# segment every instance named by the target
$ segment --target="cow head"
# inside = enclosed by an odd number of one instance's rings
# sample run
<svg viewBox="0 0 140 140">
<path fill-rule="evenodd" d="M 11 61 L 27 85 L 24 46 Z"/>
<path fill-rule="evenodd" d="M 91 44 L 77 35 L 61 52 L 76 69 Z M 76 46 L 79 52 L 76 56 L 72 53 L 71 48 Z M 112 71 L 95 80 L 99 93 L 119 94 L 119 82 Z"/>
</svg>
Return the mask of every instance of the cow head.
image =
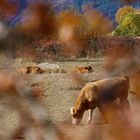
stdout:
<svg viewBox="0 0 140 140">
<path fill-rule="evenodd" d="M 32 73 L 31 72 L 31 68 L 32 67 L 28 66 L 24 69 L 26 69 L 26 74 Z"/>
<path fill-rule="evenodd" d="M 83 116 L 84 110 L 76 110 L 76 108 L 75 107 L 71 107 L 71 110 L 70 110 L 72 117 L 72 122 L 73 124 L 77 124 L 78 125 L 81 121 Z"/>
<path fill-rule="evenodd" d="M 87 66 L 84 68 L 88 70 L 88 73 L 90 73 L 94 72 L 93 68 L 91 66 Z"/>
<path fill-rule="evenodd" d="M 45 71 L 38 67 L 36 68 L 36 72 L 41 74 L 45 72 Z"/>
</svg>

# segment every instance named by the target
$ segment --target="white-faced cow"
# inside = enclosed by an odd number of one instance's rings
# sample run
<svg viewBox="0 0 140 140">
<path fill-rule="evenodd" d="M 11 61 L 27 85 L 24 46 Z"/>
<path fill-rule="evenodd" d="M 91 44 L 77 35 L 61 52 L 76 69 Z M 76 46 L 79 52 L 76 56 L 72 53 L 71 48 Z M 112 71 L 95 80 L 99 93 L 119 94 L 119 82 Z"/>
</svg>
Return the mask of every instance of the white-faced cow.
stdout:
<svg viewBox="0 0 140 140">
<path fill-rule="evenodd" d="M 71 110 L 72 120 L 73 124 L 79 124 L 83 116 L 83 115 L 86 110 L 89 110 L 89 114 L 88 123 L 91 122 L 92 118 L 92 113 L 95 108 L 98 107 L 100 111 L 102 111 L 102 107 L 106 104 L 113 102 L 118 99 L 120 100 L 119 104 L 125 107 L 129 107 L 129 104 L 127 99 L 129 90 L 129 78 L 127 77 L 113 77 L 115 78 L 110 78 L 99 80 L 92 82 L 87 83 L 81 90 L 77 100 L 76 101 L 75 106 L 71 108 Z"/>
</svg>

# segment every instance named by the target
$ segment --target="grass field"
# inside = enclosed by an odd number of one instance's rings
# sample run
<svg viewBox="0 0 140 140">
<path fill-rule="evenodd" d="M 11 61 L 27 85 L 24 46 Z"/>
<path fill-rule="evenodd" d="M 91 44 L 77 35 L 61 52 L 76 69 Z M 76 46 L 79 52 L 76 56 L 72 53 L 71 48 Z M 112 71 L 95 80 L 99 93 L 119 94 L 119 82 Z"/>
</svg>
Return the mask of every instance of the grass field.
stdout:
<svg viewBox="0 0 140 140">
<path fill-rule="evenodd" d="M 24 79 L 26 85 L 30 87 L 39 87 L 43 93 L 45 95 L 40 98 L 40 100 L 42 105 L 45 111 L 45 116 L 49 123 L 56 124 L 65 135 L 65 136 L 67 140 L 67 137 L 71 140 L 79 139 L 81 136 L 82 140 L 86 140 L 87 138 L 87 134 L 93 130 L 93 135 L 94 133 L 95 140 L 109 140 L 110 138 L 110 133 L 111 133 L 109 129 L 108 124 L 104 124 L 104 121 L 98 109 L 95 109 L 93 117 L 93 123 L 96 129 L 96 130 L 91 127 L 94 127 L 90 125 L 86 125 L 87 113 L 87 111 L 84 115 L 82 122 L 80 126 L 70 127 L 66 125 L 62 125 L 63 123 L 64 122 L 71 123 L 71 121 L 70 108 L 73 106 L 78 95 L 79 90 L 83 87 L 73 79 L 70 73 L 70 70 L 76 66 L 82 66 L 89 65 L 93 67 L 94 71 L 93 73 L 89 74 L 81 74 L 81 76 L 86 82 L 95 80 L 96 79 L 100 79 L 104 77 L 104 72 L 103 65 L 105 62 L 103 58 L 97 58 L 93 59 L 84 59 L 70 60 L 58 62 L 57 61 L 53 62 L 49 62 L 51 63 L 58 64 L 62 69 L 66 70 L 66 73 L 53 73 L 36 74 L 20 75 L 21 78 Z M 6 109 L 1 117 L 0 122 L 4 127 L 0 129 L 0 133 L 3 138 L 7 134 L 6 130 L 10 133 L 12 129 L 12 131 L 16 128 L 18 121 L 18 116 L 16 112 L 11 112 L 11 111 L 7 109 L 7 111 Z M 29 60 L 24 59 L 26 60 L 15 59 L 13 62 L 12 60 L 14 69 L 16 69 L 26 65 L 36 64 L 36 63 Z M 129 97 L 131 108 L 139 107 L 139 103 L 133 95 L 130 95 Z M 1 61 L 1 68 L 4 67 L 7 61 L 6 58 L 2 60 Z M 135 118 L 134 116 L 134 123 L 138 123 L 137 117 Z M 49 131 L 45 133 L 48 134 L 47 136 L 48 138 L 51 134 L 49 129 Z"/>
<path fill-rule="evenodd" d="M 61 68 L 67 71 L 66 73 L 55 73 L 35 74 L 31 74 L 23 76 L 26 82 L 27 80 L 28 85 L 36 85 L 41 86 L 41 88 L 46 96 L 46 97 L 43 98 L 42 101 L 47 112 L 46 116 L 47 118 L 52 120 L 54 123 L 66 121 L 71 119 L 70 116 L 70 107 L 72 107 L 73 106 L 79 91 L 81 87 L 77 82 L 73 80 L 71 74 L 70 75 L 70 70 L 76 66 L 82 66 L 89 65 L 93 67 L 94 71 L 94 73 L 88 74 L 82 74 L 81 77 L 86 81 L 91 81 L 97 78 L 97 73 L 100 73 L 102 68 L 103 60 L 101 59 L 86 60 L 85 58 L 84 60 L 80 59 L 82 60 L 69 61 L 53 62 L 54 64 L 58 64 L 60 67 Z M 31 62 L 27 62 L 30 64 L 31 64 Z M 94 76 L 95 74 L 96 72 L 96 77 Z"/>
</svg>

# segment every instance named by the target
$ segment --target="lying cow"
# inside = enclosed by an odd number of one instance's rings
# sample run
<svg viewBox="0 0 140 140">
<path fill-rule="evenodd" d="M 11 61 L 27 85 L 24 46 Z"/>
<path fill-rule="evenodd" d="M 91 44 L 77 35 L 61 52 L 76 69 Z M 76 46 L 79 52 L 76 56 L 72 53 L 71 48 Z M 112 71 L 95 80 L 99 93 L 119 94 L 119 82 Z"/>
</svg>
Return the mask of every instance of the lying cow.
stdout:
<svg viewBox="0 0 140 140">
<path fill-rule="evenodd" d="M 73 72 L 79 74 L 86 73 L 90 73 L 94 72 L 93 68 L 90 66 L 80 66 L 82 67 L 77 67 L 73 69 Z"/>
<path fill-rule="evenodd" d="M 26 66 L 28 67 L 24 67 L 19 70 L 19 73 L 24 74 L 31 74 L 29 73 L 36 74 L 34 73 L 38 74 L 41 74 L 45 72 L 45 71 L 40 68 L 41 67 L 35 66 Z"/>
<path fill-rule="evenodd" d="M 128 97 L 129 85 L 129 79 L 126 77 L 113 77 L 115 78 L 111 78 L 99 80 L 92 82 L 87 83 L 81 90 L 77 100 L 76 101 L 75 106 L 71 108 L 71 110 L 72 120 L 73 124 L 79 124 L 82 118 L 85 111 L 88 110 L 89 110 L 89 114 L 88 123 L 91 122 L 92 118 L 92 112 L 97 106 L 102 113 L 103 106 L 108 103 L 110 103 L 118 99 L 120 100 L 120 104 L 126 107 L 130 106 L 129 105 L 127 98 Z"/>
</svg>

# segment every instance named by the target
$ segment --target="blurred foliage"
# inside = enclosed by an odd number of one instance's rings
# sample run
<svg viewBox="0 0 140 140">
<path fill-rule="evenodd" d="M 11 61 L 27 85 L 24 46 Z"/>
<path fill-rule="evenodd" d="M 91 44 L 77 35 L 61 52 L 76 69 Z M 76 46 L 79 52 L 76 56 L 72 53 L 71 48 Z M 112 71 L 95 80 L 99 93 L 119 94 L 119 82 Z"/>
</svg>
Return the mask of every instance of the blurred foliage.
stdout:
<svg viewBox="0 0 140 140">
<path fill-rule="evenodd" d="M 35 3 L 29 6 L 26 10 L 25 14 L 23 18 L 27 19 L 24 21 L 17 27 L 19 31 L 27 35 L 37 37 L 43 37 L 44 35 L 47 36 L 51 37 L 52 36 L 56 33 L 57 29 L 56 27 L 55 16 L 52 10 L 52 8 L 50 4 L 49 4 L 38 2 L 39 3 Z"/>
<path fill-rule="evenodd" d="M 106 17 L 99 11 L 95 9 L 91 9 L 91 6 L 90 8 L 88 4 L 87 7 L 84 7 L 85 10 L 84 15 L 85 21 L 86 35 L 89 36 L 95 37 L 99 36 L 106 35 L 111 32 L 113 28 L 112 25 L 112 21 Z"/>
<path fill-rule="evenodd" d="M 69 10 L 62 11 L 62 12 L 58 14 L 57 18 L 58 28 L 58 38 L 66 45 L 64 49 L 63 49 L 65 54 L 70 54 L 68 55 L 77 54 L 78 54 L 79 57 L 79 53 L 81 54 L 83 53 L 84 55 L 89 48 L 90 48 L 91 44 L 91 42 L 89 47 L 88 42 L 89 41 L 97 37 L 105 36 L 106 35 L 112 31 L 112 21 L 110 20 L 106 17 L 99 11 L 91 8 L 90 5 L 85 5 L 84 9 L 84 13 L 78 13 L 77 11 Z"/>
<path fill-rule="evenodd" d="M 105 35 L 111 32 L 113 28 L 112 27 L 112 21 L 110 20 L 106 17 L 99 11 L 95 9 L 90 9 L 92 8 L 88 6 L 90 5 L 85 5 L 84 8 L 84 13 L 82 14 L 69 10 L 64 11 L 59 14 L 58 17 L 59 25 L 61 25 L 61 26 L 65 24 L 73 26 L 75 28 L 80 31 L 81 34 L 82 32 L 83 37 L 88 36 L 93 36 Z"/>
<path fill-rule="evenodd" d="M 14 16 L 16 13 L 19 7 L 19 1 L 15 1 L 15 3 L 9 2 L 9 0 L 1 0 L 0 3 L 0 17 L 6 18 L 5 17 L 7 18 L 8 17 Z"/>
<path fill-rule="evenodd" d="M 58 23 L 59 26 L 68 25 L 72 26 L 77 28 L 81 25 L 82 19 L 81 15 L 77 12 L 72 10 L 67 10 L 65 11 L 61 11 L 63 12 L 59 13 L 57 18 L 59 25 Z"/>
<path fill-rule="evenodd" d="M 126 15 L 122 20 L 120 24 L 115 30 L 115 35 L 132 36 L 140 36 L 140 14 L 138 13 L 130 13 Z"/>
</svg>

